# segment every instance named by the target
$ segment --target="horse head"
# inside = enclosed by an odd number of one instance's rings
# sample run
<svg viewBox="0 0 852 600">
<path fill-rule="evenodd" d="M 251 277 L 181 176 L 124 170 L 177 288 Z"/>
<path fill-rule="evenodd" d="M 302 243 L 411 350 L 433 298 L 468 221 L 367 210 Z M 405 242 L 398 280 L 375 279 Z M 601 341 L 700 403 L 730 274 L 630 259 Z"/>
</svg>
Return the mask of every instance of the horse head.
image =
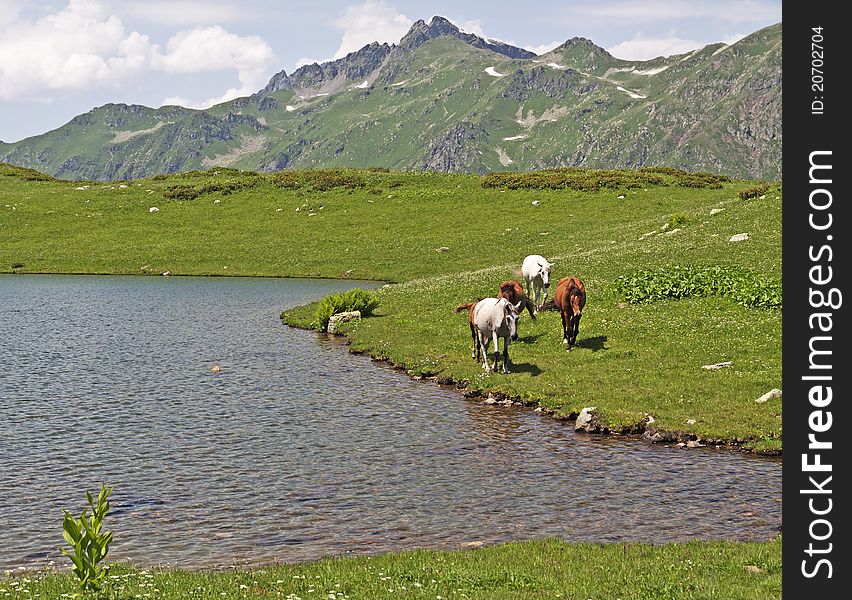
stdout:
<svg viewBox="0 0 852 600">
<path fill-rule="evenodd" d="M 520 311 L 523 303 L 520 301 L 516 304 L 507 301 L 504 306 L 504 320 L 508 327 L 510 339 L 514 341 L 518 339 L 517 328 L 517 321 L 520 316 Z"/>
<path fill-rule="evenodd" d="M 579 328 L 579 323 L 582 316 L 582 311 L 585 304 L 586 297 L 585 290 L 572 282 L 568 291 L 568 303 L 570 307 L 571 313 L 568 318 L 568 337 L 567 342 L 569 351 L 575 345 L 578 334 Z"/>
<path fill-rule="evenodd" d="M 550 277 L 551 271 L 553 264 L 545 260 L 539 263 L 539 271 L 542 281 L 543 296 L 542 303 L 547 299 L 550 283 Z"/>
<path fill-rule="evenodd" d="M 569 292 L 569 301 L 573 316 L 579 319 L 582 315 L 582 310 L 585 304 L 585 292 L 574 286 Z"/>
</svg>

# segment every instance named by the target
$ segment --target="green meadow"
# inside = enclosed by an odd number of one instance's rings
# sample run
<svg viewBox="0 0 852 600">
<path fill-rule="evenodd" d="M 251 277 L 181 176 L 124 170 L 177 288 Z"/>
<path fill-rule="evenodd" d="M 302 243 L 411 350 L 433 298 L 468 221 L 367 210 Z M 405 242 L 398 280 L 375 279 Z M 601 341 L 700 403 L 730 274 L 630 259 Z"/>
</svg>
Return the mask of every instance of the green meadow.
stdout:
<svg viewBox="0 0 852 600">
<path fill-rule="evenodd" d="M 365 279 L 393 282 L 376 292 L 380 303 L 372 315 L 346 330 L 353 350 L 387 360 L 413 375 L 459 385 L 470 394 L 514 399 L 569 419 L 585 407 L 597 408 L 602 430 L 621 434 L 651 428 L 665 439 L 729 445 L 764 452 L 779 452 L 782 434 L 781 398 L 756 403 L 764 393 L 781 386 L 781 186 L 702 178 L 667 169 L 639 171 L 561 171 L 487 176 L 389 172 L 384 170 L 326 170 L 264 174 L 222 169 L 122 182 L 66 182 L 7 165 L 0 167 L 0 272 L 313 277 Z M 501 280 L 520 277 L 520 264 L 527 254 L 542 254 L 554 263 L 553 280 L 576 274 L 586 283 L 588 298 L 575 351 L 564 352 L 558 313 L 542 312 L 534 322 L 526 314 L 519 322 L 519 340 L 510 346 L 511 374 L 487 373 L 472 358 L 466 315 L 453 313 L 458 304 L 494 295 Z M 288 309 L 282 316 L 288 324 L 316 327 L 316 305 Z M 710 371 L 702 366 L 727 362 L 731 365 Z M 741 232 L 749 235 L 745 241 L 728 241 Z M 683 272 L 702 275 L 681 282 Z M 713 284 L 723 276 L 730 286 Z"/>
<path fill-rule="evenodd" d="M 139 598 L 214 599 L 222 598 L 345 599 L 421 598 L 426 599 L 512 599 L 636 600 L 709 599 L 766 600 L 781 598 L 781 538 L 762 543 L 694 542 L 656 546 L 643 544 L 568 544 L 554 540 L 542 540 L 455 551 L 413 551 L 370 556 L 326 559 L 311 563 L 219 571 L 143 570 L 121 565 L 113 565 L 100 594 L 90 594 L 91 599 L 120 600 Z M 14 600 L 72 598 L 78 593 L 76 581 L 71 574 L 42 573 L 0 578 L 0 596 Z"/>
</svg>

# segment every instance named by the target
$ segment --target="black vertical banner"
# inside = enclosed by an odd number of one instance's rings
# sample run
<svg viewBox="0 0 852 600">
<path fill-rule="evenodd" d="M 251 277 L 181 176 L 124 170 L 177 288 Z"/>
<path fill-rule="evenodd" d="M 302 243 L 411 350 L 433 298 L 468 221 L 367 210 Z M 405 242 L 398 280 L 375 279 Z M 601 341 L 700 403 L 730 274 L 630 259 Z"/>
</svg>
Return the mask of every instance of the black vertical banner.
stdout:
<svg viewBox="0 0 852 600">
<path fill-rule="evenodd" d="M 847 241 L 852 223 L 851 211 L 843 210 L 850 201 L 848 180 L 852 175 L 848 149 L 850 100 L 847 96 L 850 54 L 847 21 L 839 14 L 843 3 L 813 2 L 785 2 L 783 6 L 783 308 L 783 412 L 784 416 L 783 513 L 783 598 L 818 600 L 850 597 L 850 536 L 845 517 L 849 510 L 850 480 L 848 464 L 849 396 L 850 359 L 847 303 L 852 302 L 848 285 L 851 267 Z"/>
</svg>

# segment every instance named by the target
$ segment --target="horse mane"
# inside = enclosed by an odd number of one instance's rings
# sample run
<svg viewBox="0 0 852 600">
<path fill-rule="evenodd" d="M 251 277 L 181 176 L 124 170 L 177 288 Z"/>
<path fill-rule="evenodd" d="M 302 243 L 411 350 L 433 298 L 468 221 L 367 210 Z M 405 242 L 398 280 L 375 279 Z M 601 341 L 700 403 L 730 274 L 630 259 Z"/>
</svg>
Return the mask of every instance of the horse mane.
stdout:
<svg viewBox="0 0 852 600">
<path fill-rule="evenodd" d="M 581 307 L 585 305 L 586 299 L 586 293 L 584 284 L 579 278 L 572 276 L 566 279 L 569 280 L 567 284 L 566 296 L 569 298 L 573 295 L 577 295 L 579 298 Z"/>
</svg>

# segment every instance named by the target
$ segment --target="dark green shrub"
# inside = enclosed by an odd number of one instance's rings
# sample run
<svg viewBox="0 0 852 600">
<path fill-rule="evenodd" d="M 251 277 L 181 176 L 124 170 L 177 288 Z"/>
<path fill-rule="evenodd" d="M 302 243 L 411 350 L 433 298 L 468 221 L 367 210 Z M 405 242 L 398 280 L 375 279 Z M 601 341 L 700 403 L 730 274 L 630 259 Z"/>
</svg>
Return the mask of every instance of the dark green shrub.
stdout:
<svg viewBox="0 0 852 600">
<path fill-rule="evenodd" d="M 769 309 L 782 309 L 781 279 L 768 277 L 742 267 L 712 267 L 676 266 L 651 270 L 641 270 L 630 276 L 620 276 L 616 283 L 617 291 L 632 303 L 649 303 L 665 299 L 679 299 L 691 297 L 724 296 L 741 305 Z"/>
<path fill-rule="evenodd" d="M 527 172 L 493 172 L 482 177 L 481 183 L 482 187 L 491 188 L 522 189 L 570 189 L 586 192 L 594 192 L 603 188 L 612 189 L 631 189 L 651 185 L 668 185 L 667 181 L 663 176 L 652 173 L 645 173 L 635 170 L 604 170 L 582 169 L 570 167 Z"/>
<path fill-rule="evenodd" d="M 721 188 L 723 183 L 732 181 L 728 176 L 705 172 L 691 172 L 671 167 L 645 167 L 640 169 L 640 172 L 662 174 L 670 176 L 674 184 L 681 187 L 702 188 L 707 188 L 716 189 Z"/>
<path fill-rule="evenodd" d="M 749 189 L 740 191 L 738 195 L 740 199 L 745 200 L 759 197 L 765 194 L 769 191 L 770 187 L 769 183 L 761 183 Z"/>
<path fill-rule="evenodd" d="M 195 171 L 182 174 L 177 178 L 195 179 L 192 183 L 182 183 L 171 185 L 162 193 L 165 198 L 177 200 L 191 200 L 208 193 L 220 192 L 224 195 L 243 189 L 252 188 L 264 181 L 264 176 L 253 172 L 244 172 L 233 169 L 229 169 L 221 171 Z"/>
<path fill-rule="evenodd" d="M 593 192 L 603 189 L 633 189 L 649 186 L 677 185 L 682 187 L 703 188 L 720 188 L 723 182 L 731 181 L 727 176 L 703 172 L 689 172 L 669 167 L 658 167 L 635 169 L 584 169 L 572 167 L 526 172 L 495 172 L 484 175 L 481 180 L 482 187 L 491 188 L 522 189 L 570 189 L 586 192 Z"/>
<path fill-rule="evenodd" d="M 318 329 L 324 330 L 327 328 L 329 319 L 335 314 L 358 310 L 363 317 L 370 316 L 375 308 L 379 305 L 379 301 L 375 294 L 359 288 L 355 288 L 325 297 L 319 303 L 316 310 L 315 316 Z"/>
<path fill-rule="evenodd" d="M 281 171 L 272 176 L 274 185 L 287 189 L 295 189 L 304 188 L 314 191 L 326 191 L 337 188 L 354 189 L 364 187 L 366 183 L 363 176 L 359 172 L 343 169 L 312 169 L 306 170 Z"/>
</svg>

